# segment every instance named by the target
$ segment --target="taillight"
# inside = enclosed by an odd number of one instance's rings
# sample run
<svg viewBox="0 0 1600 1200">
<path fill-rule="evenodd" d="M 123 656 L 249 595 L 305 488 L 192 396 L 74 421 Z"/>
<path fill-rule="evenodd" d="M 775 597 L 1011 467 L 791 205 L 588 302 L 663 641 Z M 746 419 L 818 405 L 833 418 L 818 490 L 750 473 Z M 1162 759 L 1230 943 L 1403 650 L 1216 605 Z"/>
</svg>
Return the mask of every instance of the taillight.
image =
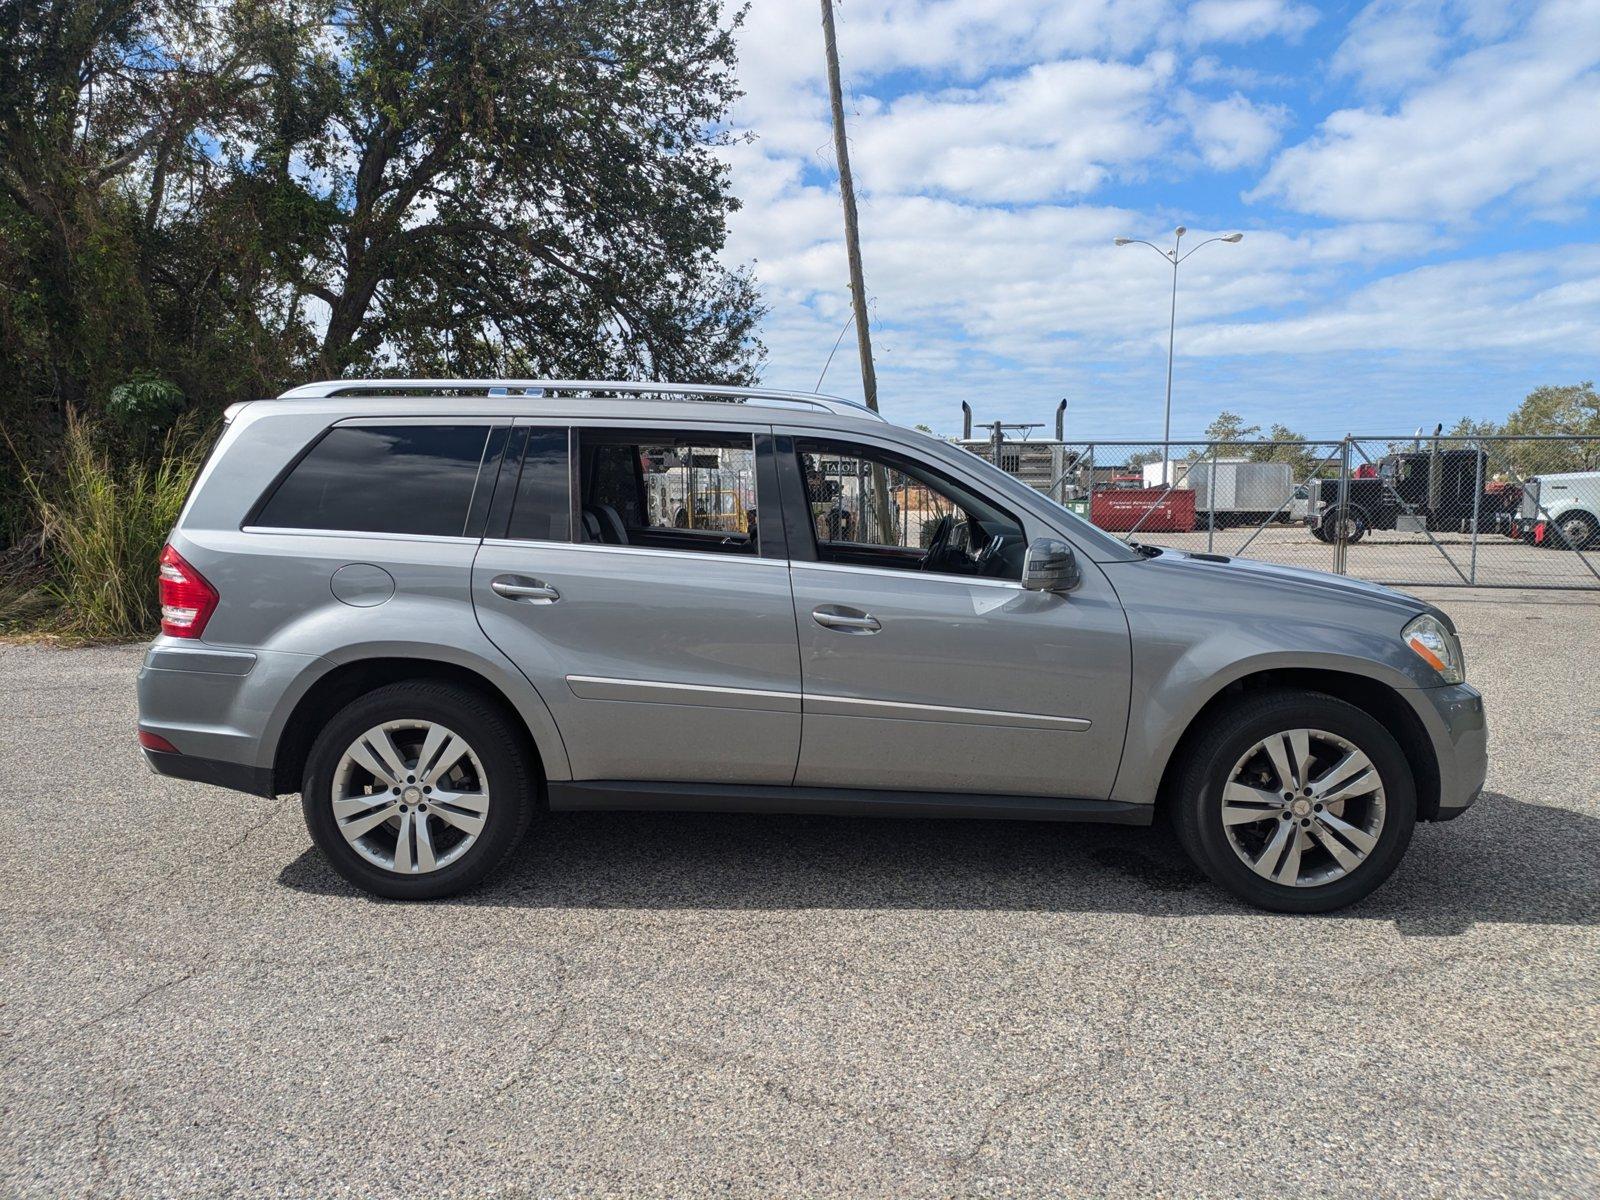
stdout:
<svg viewBox="0 0 1600 1200">
<path fill-rule="evenodd" d="M 179 753 L 176 747 L 163 736 L 141 729 L 137 732 L 139 744 L 145 749 L 158 752 L 169 753 Z"/>
<path fill-rule="evenodd" d="M 167 544 L 160 555 L 159 588 L 162 633 L 175 637 L 198 638 L 219 600 L 219 594 L 201 574 L 181 557 L 171 546 Z"/>
</svg>

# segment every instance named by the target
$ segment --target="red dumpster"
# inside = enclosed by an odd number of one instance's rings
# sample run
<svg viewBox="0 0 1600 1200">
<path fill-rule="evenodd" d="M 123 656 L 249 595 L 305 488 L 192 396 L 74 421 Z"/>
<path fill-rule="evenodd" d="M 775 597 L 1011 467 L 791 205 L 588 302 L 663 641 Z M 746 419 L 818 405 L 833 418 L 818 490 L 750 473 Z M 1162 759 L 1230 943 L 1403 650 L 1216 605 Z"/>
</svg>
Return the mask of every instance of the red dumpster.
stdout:
<svg viewBox="0 0 1600 1200">
<path fill-rule="evenodd" d="M 1141 532 L 1191 532 L 1195 526 L 1195 491 L 1155 487 L 1134 489 L 1113 489 L 1095 492 L 1091 503 L 1090 518 L 1093 524 L 1107 531 L 1123 532 L 1137 529 Z"/>
</svg>

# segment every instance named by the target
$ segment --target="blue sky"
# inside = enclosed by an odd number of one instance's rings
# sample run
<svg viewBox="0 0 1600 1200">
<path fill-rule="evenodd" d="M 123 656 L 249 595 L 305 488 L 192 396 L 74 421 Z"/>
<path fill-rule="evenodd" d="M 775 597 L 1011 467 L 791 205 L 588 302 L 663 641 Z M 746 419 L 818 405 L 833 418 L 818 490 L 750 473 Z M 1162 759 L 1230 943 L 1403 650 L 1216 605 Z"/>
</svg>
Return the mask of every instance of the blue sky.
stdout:
<svg viewBox="0 0 1600 1200">
<path fill-rule="evenodd" d="M 1462 416 L 1501 418 L 1534 386 L 1600 377 L 1600 2 L 1304 4 L 1293 0 L 1010 0 L 845 0 L 836 9 L 882 406 L 890 419 L 955 432 L 962 398 L 985 420 L 1051 422 L 1057 399 L 1069 398 L 1069 437 L 1160 436 L 1170 270 L 1145 246 L 1112 247 L 1117 234 L 1166 242 L 1181 222 L 1195 240 L 1241 230 L 1243 243 L 1209 245 L 1182 266 L 1173 437 L 1195 435 L 1223 408 L 1265 426 L 1279 421 L 1309 436 L 1401 432 Z M 739 34 L 742 99 L 732 125 L 750 136 L 726 151 L 743 209 L 732 220 L 729 261 L 753 263 L 768 303 L 766 383 L 811 389 L 850 312 L 816 0 L 756 0 Z M 860 396 L 853 336 L 845 336 L 822 390 Z"/>
</svg>

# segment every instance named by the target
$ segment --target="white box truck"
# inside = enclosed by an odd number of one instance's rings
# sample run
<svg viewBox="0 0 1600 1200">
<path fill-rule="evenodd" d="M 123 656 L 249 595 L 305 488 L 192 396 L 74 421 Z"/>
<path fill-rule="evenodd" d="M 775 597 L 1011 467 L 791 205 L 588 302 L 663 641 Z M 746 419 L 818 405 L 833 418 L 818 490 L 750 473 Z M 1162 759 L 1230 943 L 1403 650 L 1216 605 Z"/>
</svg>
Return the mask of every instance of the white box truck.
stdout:
<svg viewBox="0 0 1600 1200">
<path fill-rule="evenodd" d="M 1208 457 L 1195 460 L 1171 460 L 1166 465 L 1167 480 L 1177 488 L 1195 491 L 1196 524 L 1198 529 L 1213 520 L 1217 526 L 1257 523 L 1272 517 L 1282 520 L 1292 519 L 1291 501 L 1295 491 L 1293 465 L 1281 462 L 1261 462 L 1239 458 L 1219 458 L 1214 461 Z M 1159 461 L 1143 466 L 1145 487 L 1162 487 L 1163 464 Z"/>
</svg>

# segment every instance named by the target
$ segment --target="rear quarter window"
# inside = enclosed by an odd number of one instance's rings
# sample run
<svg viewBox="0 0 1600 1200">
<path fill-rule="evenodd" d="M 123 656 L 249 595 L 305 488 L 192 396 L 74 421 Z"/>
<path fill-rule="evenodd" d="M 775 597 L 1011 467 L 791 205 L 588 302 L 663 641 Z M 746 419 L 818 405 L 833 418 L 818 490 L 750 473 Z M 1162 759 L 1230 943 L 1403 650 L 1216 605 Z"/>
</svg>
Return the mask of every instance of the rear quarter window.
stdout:
<svg viewBox="0 0 1600 1200">
<path fill-rule="evenodd" d="M 444 536 L 464 535 L 490 429 L 489 425 L 336 426 L 323 436 L 278 485 L 250 523 L 261 527 Z"/>
</svg>

